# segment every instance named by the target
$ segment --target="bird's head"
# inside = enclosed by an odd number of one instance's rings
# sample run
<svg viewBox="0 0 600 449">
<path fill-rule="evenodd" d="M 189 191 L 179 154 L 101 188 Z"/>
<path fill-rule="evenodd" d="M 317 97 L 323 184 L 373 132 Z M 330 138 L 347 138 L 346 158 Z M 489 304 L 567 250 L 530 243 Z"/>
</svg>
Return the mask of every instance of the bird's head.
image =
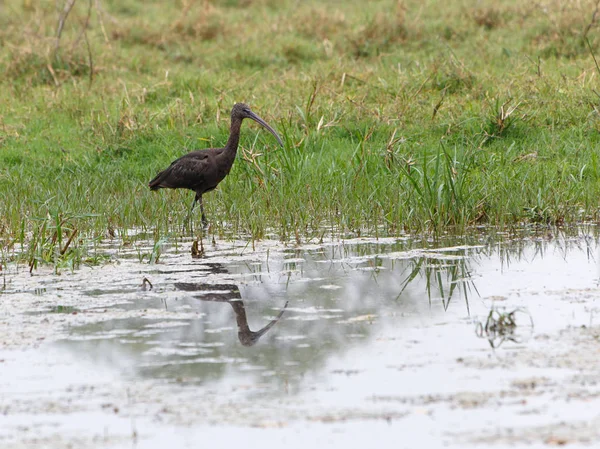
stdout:
<svg viewBox="0 0 600 449">
<path fill-rule="evenodd" d="M 231 117 L 234 118 L 238 118 L 242 119 L 247 118 L 252 118 L 253 111 L 252 113 L 252 111 L 248 105 L 244 103 L 236 103 L 233 107 L 231 113 Z"/>
<path fill-rule="evenodd" d="M 282 141 L 280 137 L 271 126 L 269 126 L 266 122 L 253 112 L 247 104 L 241 103 L 236 103 L 233 107 L 231 113 L 231 117 L 232 121 L 237 120 L 242 120 L 245 118 L 249 118 L 255 121 L 268 130 L 277 140 L 282 147 L 284 146 Z"/>
</svg>

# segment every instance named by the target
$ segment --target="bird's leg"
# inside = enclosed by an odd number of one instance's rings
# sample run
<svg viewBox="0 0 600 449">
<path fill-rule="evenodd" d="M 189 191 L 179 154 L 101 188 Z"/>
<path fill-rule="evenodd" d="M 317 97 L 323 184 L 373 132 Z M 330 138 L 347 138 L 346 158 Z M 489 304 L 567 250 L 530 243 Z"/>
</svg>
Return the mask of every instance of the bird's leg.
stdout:
<svg viewBox="0 0 600 449">
<path fill-rule="evenodd" d="M 189 212 L 185 221 L 188 223 L 188 227 L 190 228 L 190 231 L 193 235 L 192 222 L 191 218 L 193 210 L 199 198 L 199 195 L 197 194 L 196 194 Z M 200 195 L 200 200 L 201 200 L 201 196 Z"/>
<path fill-rule="evenodd" d="M 200 196 L 196 193 L 195 197 L 192 204 L 190 211 L 190 215 L 192 213 L 197 202 L 200 200 L 201 203 L 201 196 Z"/>
<path fill-rule="evenodd" d="M 204 230 L 208 228 L 208 221 L 204 212 L 202 197 L 201 194 L 199 200 L 201 211 L 201 219 Z"/>
<path fill-rule="evenodd" d="M 207 225 L 207 221 L 204 212 L 203 206 L 202 195 L 197 194 L 196 197 L 194 204 L 195 206 L 195 202 L 198 201 L 200 205 L 201 211 L 202 226 L 200 229 L 200 248 L 198 251 L 199 256 L 197 257 L 201 257 L 204 255 L 203 238 L 205 229 L 206 231 Z M 198 241 L 197 239 L 196 242 Z"/>
</svg>

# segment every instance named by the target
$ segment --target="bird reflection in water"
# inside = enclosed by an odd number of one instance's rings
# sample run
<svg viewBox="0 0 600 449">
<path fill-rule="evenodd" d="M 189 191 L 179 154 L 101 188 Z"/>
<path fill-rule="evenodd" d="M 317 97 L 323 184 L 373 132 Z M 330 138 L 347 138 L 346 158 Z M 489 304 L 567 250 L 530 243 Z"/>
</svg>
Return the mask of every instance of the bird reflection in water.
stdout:
<svg viewBox="0 0 600 449">
<path fill-rule="evenodd" d="M 233 284 L 189 283 L 180 282 L 174 284 L 175 288 L 184 291 L 201 293 L 193 297 L 204 301 L 223 302 L 228 302 L 232 307 L 236 317 L 239 341 L 245 346 L 252 346 L 281 319 L 288 305 L 287 300 L 284 306 L 275 319 L 274 319 L 258 331 L 252 331 L 248 324 L 247 316 L 244 304 L 241 298 L 241 294 L 237 285 Z"/>
</svg>

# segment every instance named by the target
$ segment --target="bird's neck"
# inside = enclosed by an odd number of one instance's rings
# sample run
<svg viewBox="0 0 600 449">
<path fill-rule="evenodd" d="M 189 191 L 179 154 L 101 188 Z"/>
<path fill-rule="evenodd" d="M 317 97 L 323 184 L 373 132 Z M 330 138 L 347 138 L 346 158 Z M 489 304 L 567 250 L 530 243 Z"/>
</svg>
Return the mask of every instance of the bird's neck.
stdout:
<svg viewBox="0 0 600 449">
<path fill-rule="evenodd" d="M 244 305 L 242 301 L 238 301 L 234 300 L 235 301 L 229 301 L 234 310 L 236 317 L 236 321 L 238 328 L 238 332 L 244 332 L 248 333 L 250 330 Z"/>
<path fill-rule="evenodd" d="M 242 120 L 238 118 L 232 118 L 230 129 L 230 134 L 226 146 L 227 152 L 232 154 L 234 156 L 236 154 L 239 142 L 240 132 Z"/>
</svg>

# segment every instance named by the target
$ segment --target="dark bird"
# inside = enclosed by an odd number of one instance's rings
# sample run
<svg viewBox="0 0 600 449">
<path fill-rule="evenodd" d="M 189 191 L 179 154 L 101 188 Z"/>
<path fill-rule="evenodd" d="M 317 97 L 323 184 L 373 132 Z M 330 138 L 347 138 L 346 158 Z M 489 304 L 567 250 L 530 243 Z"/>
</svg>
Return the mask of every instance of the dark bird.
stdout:
<svg viewBox="0 0 600 449">
<path fill-rule="evenodd" d="M 161 188 L 167 188 L 176 189 L 180 188 L 192 190 L 196 193 L 190 212 L 190 216 L 197 202 L 200 204 L 203 227 L 208 223 L 203 208 L 202 195 L 216 188 L 219 183 L 228 175 L 234 162 L 236 156 L 239 140 L 241 125 L 244 118 L 249 118 L 257 122 L 273 134 L 282 147 L 284 143 L 274 129 L 252 111 L 246 104 L 237 103 L 232 107 L 231 116 L 230 134 L 226 145 L 222 148 L 212 148 L 193 151 L 173 161 L 169 167 L 161 172 L 148 183 L 151 190 L 157 190 Z"/>
</svg>

